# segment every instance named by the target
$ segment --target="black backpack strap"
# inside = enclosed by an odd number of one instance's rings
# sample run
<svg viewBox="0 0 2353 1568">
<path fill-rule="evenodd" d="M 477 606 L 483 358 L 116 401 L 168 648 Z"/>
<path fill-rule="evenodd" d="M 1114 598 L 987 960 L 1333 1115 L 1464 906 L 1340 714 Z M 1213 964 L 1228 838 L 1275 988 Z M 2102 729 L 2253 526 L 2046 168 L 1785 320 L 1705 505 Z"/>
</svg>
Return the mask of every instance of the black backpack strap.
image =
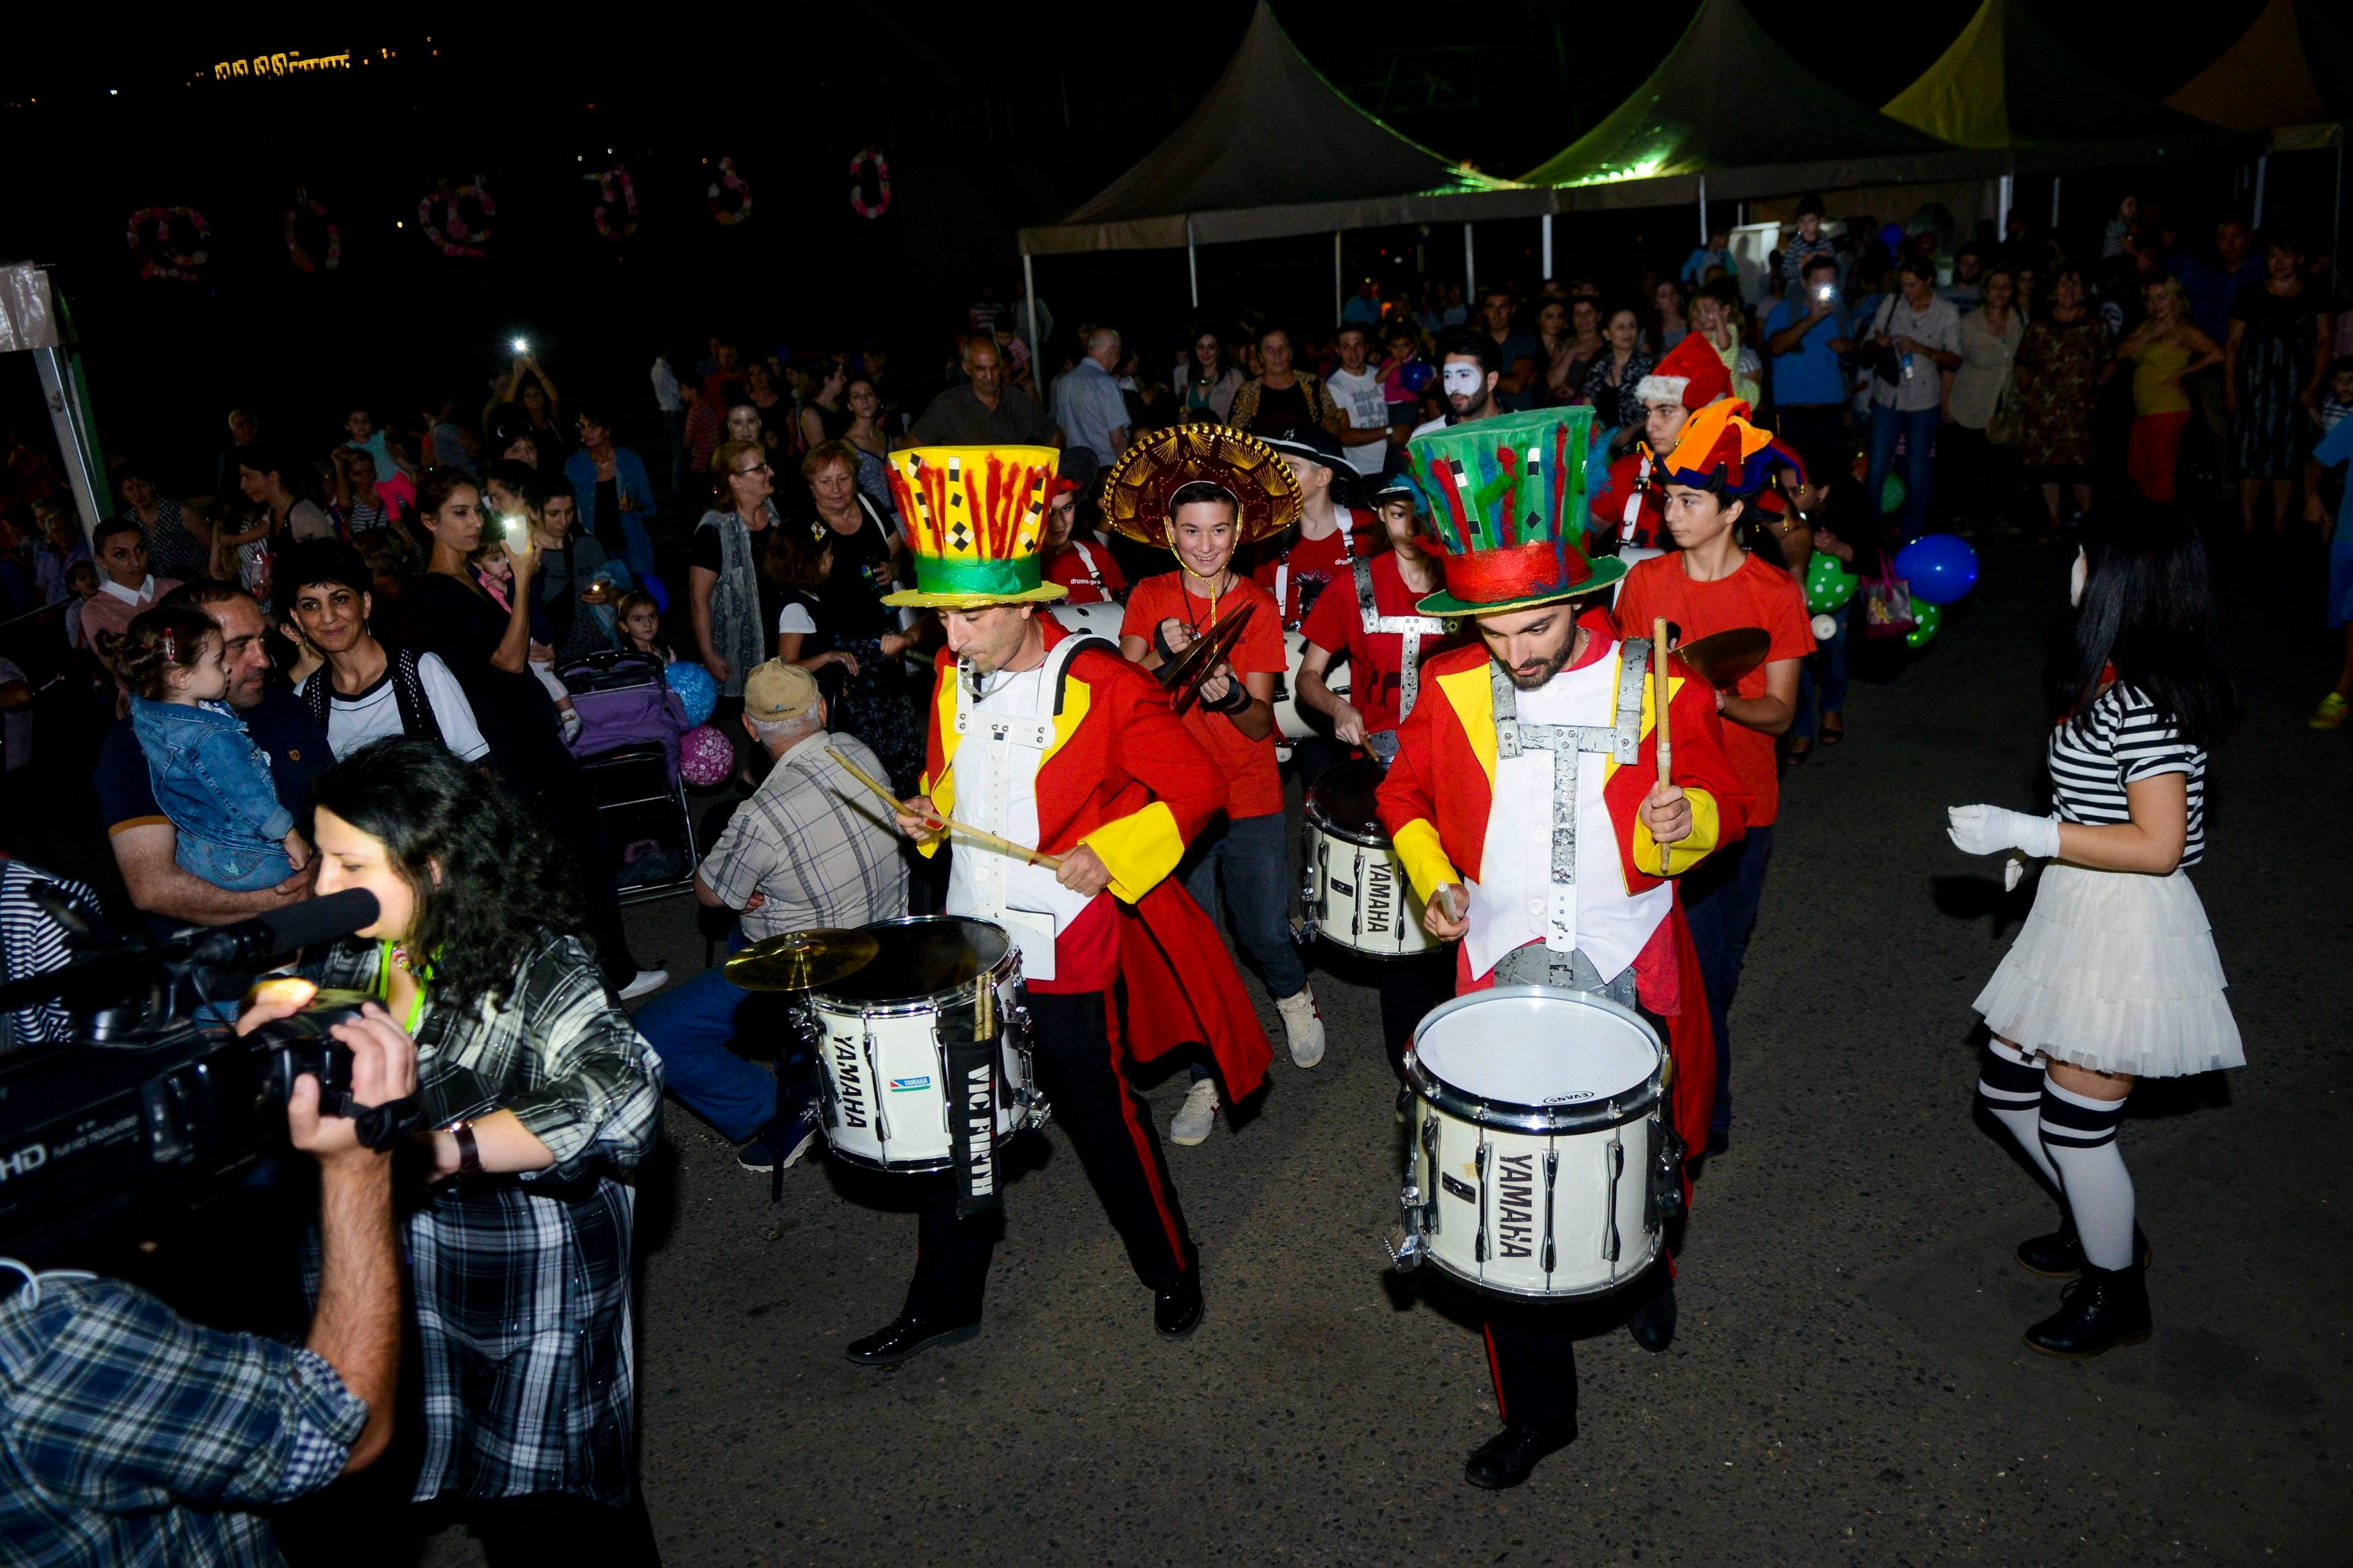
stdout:
<svg viewBox="0 0 2353 1568">
<path fill-rule="evenodd" d="M 298 692 L 322 733 L 328 730 L 331 699 L 331 677 L 329 668 L 322 663 L 308 679 Z"/>
<path fill-rule="evenodd" d="M 403 646 L 391 649 L 391 673 L 404 734 L 415 738 L 425 738 L 442 742 L 444 739 L 428 697 L 423 687 L 417 655 Z"/>
</svg>

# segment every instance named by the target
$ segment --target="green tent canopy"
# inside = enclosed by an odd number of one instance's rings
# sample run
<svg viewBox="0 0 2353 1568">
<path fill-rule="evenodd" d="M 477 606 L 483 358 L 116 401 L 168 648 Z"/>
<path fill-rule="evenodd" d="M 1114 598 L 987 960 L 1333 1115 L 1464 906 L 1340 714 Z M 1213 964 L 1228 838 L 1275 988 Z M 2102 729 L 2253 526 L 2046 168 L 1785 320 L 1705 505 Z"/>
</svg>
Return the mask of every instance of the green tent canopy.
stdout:
<svg viewBox="0 0 2353 1568">
<path fill-rule="evenodd" d="M 2325 18 L 2313 0 L 2271 0 L 2246 32 L 2213 63 L 2164 100 L 2172 108 L 2214 124 L 2241 132 L 2353 121 L 2353 42 Z"/>
<path fill-rule="evenodd" d="M 2021 0 L 1985 0 L 1962 32 L 1924 75 L 1883 107 L 1885 115 L 1953 143 L 1970 148 L 1995 149 L 2172 136 L 2206 129 L 2177 110 L 2148 101 L 2100 75 L 2063 47 Z"/>
<path fill-rule="evenodd" d="M 1890 119 L 1843 95 L 1803 67 L 1766 33 L 1739 0 L 1704 0 L 1667 58 L 1619 108 L 1570 146 L 1521 177 L 1522 184 L 1559 187 L 1586 186 L 1762 165 L 1836 165 L 1953 152 L 1935 136 Z M 1825 167 L 1823 184 L 1844 184 L 1836 170 Z"/>
</svg>

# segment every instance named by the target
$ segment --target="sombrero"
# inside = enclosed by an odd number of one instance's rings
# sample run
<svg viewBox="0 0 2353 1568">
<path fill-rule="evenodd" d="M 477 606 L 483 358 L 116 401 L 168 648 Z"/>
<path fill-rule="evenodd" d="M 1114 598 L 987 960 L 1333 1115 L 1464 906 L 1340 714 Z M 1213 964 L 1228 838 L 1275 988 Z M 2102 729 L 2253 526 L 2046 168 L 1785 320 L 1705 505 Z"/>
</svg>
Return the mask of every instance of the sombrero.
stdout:
<svg viewBox="0 0 2353 1568">
<path fill-rule="evenodd" d="M 1263 441 L 1241 430 L 1212 424 L 1187 424 L 1148 432 L 1116 460 L 1106 479 L 1103 506 L 1104 524 L 1142 543 L 1166 549 L 1167 502 L 1185 484 L 1205 480 L 1223 488 L 1238 502 L 1239 546 L 1277 533 L 1298 519 L 1303 500 L 1297 480 L 1285 460 Z"/>
</svg>

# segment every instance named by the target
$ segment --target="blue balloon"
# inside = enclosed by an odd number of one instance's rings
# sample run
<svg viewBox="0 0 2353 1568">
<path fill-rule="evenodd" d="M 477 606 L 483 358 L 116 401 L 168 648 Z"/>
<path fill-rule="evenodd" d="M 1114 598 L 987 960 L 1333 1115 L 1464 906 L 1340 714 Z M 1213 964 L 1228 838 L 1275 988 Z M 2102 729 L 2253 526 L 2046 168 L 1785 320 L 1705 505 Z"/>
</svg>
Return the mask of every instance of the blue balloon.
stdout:
<svg viewBox="0 0 2353 1568">
<path fill-rule="evenodd" d="M 664 673 L 669 684 L 684 707 L 689 727 L 700 726 L 708 720 L 720 696 L 718 683 L 703 666 L 681 659 L 668 666 Z"/>
<path fill-rule="evenodd" d="M 1434 375 L 1433 370 L 1427 361 L 1415 360 L 1406 364 L 1399 373 L 1399 380 L 1405 389 L 1417 395 L 1429 385 Z"/>
<path fill-rule="evenodd" d="M 1879 239 L 1891 249 L 1900 248 L 1905 237 L 1905 232 L 1900 223 L 1889 222 L 1882 226 L 1879 232 Z"/>
<path fill-rule="evenodd" d="M 1978 578 L 1978 563 L 1971 545 L 1950 534 L 1927 534 L 1907 545 L 1894 557 L 1895 573 L 1909 584 L 1911 595 L 1927 605 L 1941 606 L 1954 604 L 1969 593 Z"/>
</svg>

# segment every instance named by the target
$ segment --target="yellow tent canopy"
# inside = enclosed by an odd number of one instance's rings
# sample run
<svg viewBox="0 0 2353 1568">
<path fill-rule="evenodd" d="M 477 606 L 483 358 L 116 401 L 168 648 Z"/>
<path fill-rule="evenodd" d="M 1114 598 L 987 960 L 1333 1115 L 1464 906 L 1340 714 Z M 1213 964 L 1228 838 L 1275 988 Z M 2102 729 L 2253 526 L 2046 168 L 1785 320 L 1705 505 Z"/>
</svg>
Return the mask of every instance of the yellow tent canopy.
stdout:
<svg viewBox="0 0 2353 1568">
<path fill-rule="evenodd" d="M 2307 0 L 2271 0 L 2246 32 L 2211 65 L 2165 100 L 2168 106 L 2218 125 L 2244 132 L 2353 120 L 2353 45 Z"/>
<path fill-rule="evenodd" d="M 1883 107 L 1884 115 L 1955 144 L 1974 149 L 1997 149 L 2159 136 L 2203 130 L 2195 120 L 2149 101 L 2103 77 L 2064 48 L 2021 0 L 1985 0 L 1957 37 L 1923 76 Z"/>
</svg>

